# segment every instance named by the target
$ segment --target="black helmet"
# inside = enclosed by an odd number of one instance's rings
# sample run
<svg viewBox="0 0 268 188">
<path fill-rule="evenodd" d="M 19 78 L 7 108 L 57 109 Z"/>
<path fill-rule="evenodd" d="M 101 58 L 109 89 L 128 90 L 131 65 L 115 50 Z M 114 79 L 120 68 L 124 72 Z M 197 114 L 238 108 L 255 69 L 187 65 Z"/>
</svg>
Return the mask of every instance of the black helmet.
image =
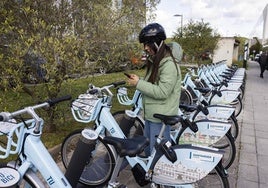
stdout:
<svg viewBox="0 0 268 188">
<path fill-rule="evenodd" d="M 152 23 L 144 27 L 141 31 L 139 35 L 139 42 L 142 43 L 152 43 L 156 42 L 159 45 L 161 41 L 165 40 L 166 38 L 165 30 L 164 29 L 160 24 L 156 23 Z"/>
</svg>

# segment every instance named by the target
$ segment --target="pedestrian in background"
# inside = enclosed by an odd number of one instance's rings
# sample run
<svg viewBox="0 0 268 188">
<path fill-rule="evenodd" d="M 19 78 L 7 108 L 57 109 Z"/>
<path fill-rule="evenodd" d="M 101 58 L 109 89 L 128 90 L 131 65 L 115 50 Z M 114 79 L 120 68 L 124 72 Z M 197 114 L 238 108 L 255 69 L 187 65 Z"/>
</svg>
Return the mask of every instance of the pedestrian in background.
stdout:
<svg viewBox="0 0 268 188">
<path fill-rule="evenodd" d="M 156 23 L 152 23 L 144 27 L 141 31 L 139 35 L 139 42 L 144 45 L 144 51 L 146 52 L 147 56 L 146 62 L 147 70 L 145 77 L 141 78 L 135 74 L 131 74 L 129 80 L 128 78 L 128 83 L 133 86 L 142 93 L 142 97 L 144 113 L 145 124 L 144 131 L 144 136 L 150 139 L 150 144 L 149 148 L 146 148 L 145 153 L 146 155 L 150 155 L 154 146 L 156 139 L 156 137 L 160 132 L 162 125 L 161 121 L 159 119 L 152 117 L 155 113 L 167 115 L 177 115 L 178 113 L 179 104 L 181 88 L 181 74 L 178 62 L 174 56 L 170 47 L 165 43 L 166 35 L 164 29 L 160 24 Z M 171 141 L 170 136 L 170 126 L 167 124 L 164 134 L 165 139 Z"/>
<path fill-rule="evenodd" d="M 262 52 L 259 58 L 260 70 L 260 77 L 263 78 L 263 74 L 266 68 L 267 70 L 268 66 L 268 55 L 267 50 L 266 52 Z"/>
</svg>

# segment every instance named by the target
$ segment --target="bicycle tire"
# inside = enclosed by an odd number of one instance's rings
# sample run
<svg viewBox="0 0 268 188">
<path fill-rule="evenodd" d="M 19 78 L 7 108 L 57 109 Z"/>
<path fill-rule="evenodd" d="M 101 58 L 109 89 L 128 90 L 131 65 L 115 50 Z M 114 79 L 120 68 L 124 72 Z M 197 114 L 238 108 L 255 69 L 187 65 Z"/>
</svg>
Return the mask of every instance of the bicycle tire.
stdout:
<svg viewBox="0 0 268 188">
<path fill-rule="evenodd" d="M 229 104 L 234 107 L 235 107 L 235 117 L 238 117 L 240 114 L 242 110 L 243 106 L 242 107 L 242 102 L 240 97 L 237 97 L 234 101 Z"/>
<path fill-rule="evenodd" d="M 223 174 L 218 166 L 216 166 L 213 171 L 217 172 L 215 173 L 209 173 L 207 176 L 200 180 L 195 183 L 194 183 L 193 187 L 198 188 L 228 188 L 230 187 L 228 177 L 226 174 Z M 176 188 L 175 186 L 157 185 L 158 188 Z M 182 187 L 184 186 L 180 186 L 178 187 Z"/>
<path fill-rule="evenodd" d="M 216 143 L 212 145 L 212 147 L 220 149 L 224 151 L 224 154 L 222 160 L 222 164 L 225 169 L 228 169 L 233 163 L 235 159 L 236 155 L 236 148 L 235 141 L 232 135 L 228 132 L 227 133 L 222 139 L 221 139 Z M 224 146 L 222 146 L 221 147 L 220 142 L 225 142 Z M 229 146 L 226 146 L 227 145 Z"/>
<path fill-rule="evenodd" d="M 240 98 L 243 99 L 244 97 L 244 90 L 240 87 L 239 86 L 238 90 L 240 93 Z"/>
<path fill-rule="evenodd" d="M 95 150 L 93 151 L 91 156 L 89 156 L 89 160 L 83 171 L 83 172 L 79 180 L 80 183 L 85 185 L 89 187 L 96 187 L 106 185 L 110 179 L 115 165 L 115 157 L 112 151 L 112 150 L 108 144 L 104 143 L 101 137 L 99 136 L 96 142 Z M 81 131 L 84 129 L 79 129 L 70 133 L 64 140 L 62 144 L 61 151 L 61 155 L 63 164 L 65 168 L 67 168 L 76 145 L 81 136 Z"/>
<path fill-rule="evenodd" d="M 180 104 L 184 104 L 189 105 L 193 104 L 193 100 L 192 96 L 188 90 L 184 88 L 182 88 L 181 91 L 180 100 Z"/>
<path fill-rule="evenodd" d="M 236 118 L 234 114 L 232 115 L 231 116 L 228 120 L 229 123 L 231 123 L 231 130 L 230 130 L 232 137 L 233 135 L 234 140 L 236 140 L 238 136 L 239 132 L 239 126 Z"/>
</svg>

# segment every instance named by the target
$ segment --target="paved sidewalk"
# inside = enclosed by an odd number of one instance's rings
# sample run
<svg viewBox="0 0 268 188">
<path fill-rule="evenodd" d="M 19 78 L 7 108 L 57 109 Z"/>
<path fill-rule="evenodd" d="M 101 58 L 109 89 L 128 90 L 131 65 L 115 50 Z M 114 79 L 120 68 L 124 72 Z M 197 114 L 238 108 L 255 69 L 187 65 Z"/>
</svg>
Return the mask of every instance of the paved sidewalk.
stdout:
<svg viewBox="0 0 268 188">
<path fill-rule="evenodd" d="M 244 99 L 243 103 L 244 107 L 242 114 L 242 125 L 240 131 L 241 138 L 240 139 L 240 152 L 238 160 L 238 169 L 237 188 L 268 188 L 268 120 L 268 71 L 264 71 L 264 77 L 263 79 L 259 77 L 260 73 L 260 69 L 258 63 L 254 61 L 249 61 L 248 66 L 246 84 L 246 90 Z"/>
</svg>

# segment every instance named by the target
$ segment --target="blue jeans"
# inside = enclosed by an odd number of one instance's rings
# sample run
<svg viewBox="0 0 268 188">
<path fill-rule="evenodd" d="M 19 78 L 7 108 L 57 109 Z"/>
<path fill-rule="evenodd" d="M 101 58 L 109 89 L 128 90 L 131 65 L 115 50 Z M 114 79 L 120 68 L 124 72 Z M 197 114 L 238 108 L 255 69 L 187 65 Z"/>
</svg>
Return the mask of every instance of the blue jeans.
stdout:
<svg viewBox="0 0 268 188">
<path fill-rule="evenodd" d="M 156 138 L 159 134 L 163 124 L 161 123 L 157 123 L 146 120 L 145 119 L 144 132 L 144 136 L 150 139 L 150 145 L 146 148 L 145 149 L 145 153 L 148 157 L 150 155 L 153 149 L 156 142 Z M 167 124 L 164 133 L 164 138 L 170 141 L 171 141 L 170 134 L 170 126 L 168 125 Z"/>
</svg>

